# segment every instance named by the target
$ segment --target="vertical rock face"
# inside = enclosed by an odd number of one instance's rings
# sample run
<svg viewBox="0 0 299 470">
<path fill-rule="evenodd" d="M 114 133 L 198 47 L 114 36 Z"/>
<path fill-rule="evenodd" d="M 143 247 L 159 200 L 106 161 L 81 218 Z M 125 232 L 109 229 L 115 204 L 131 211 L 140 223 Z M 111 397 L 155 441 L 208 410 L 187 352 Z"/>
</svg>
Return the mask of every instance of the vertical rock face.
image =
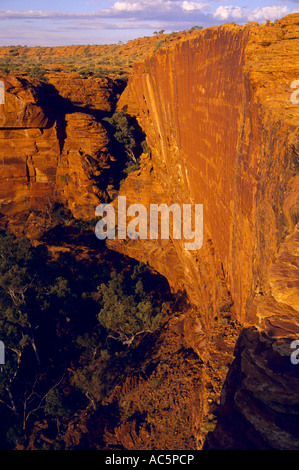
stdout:
<svg viewBox="0 0 299 470">
<path fill-rule="evenodd" d="M 21 211 L 29 207 L 29 186 L 31 187 L 30 196 L 33 206 L 38 198 L 48 199 L 53 190 L 51 187 L 55 180 L 55 175 L 59 150 L 55 129 L 51 127 L 50 118 L 39 103 L 39 93 L 38 86 L 13 77 L 0 79 L 4 86 L 4 104 L 0 104 L 0 136 L 1 142 L 0 153 L 1 157 L 0 184 L 1 213 Z M 46 160 L 43 156 L 48 155 Z"/>
<path fill-rule="evenodd" d="M 203 332 L 210 333 L 219 305 L 219 282 L 221 270 L 233 301 L 236 318 L 249 330 L 242 338 L 235 363 L 223 394 L 224 406 L 228 396 L 238 418 L 231 420 L 231 425 L 242 422 L 243 442 L 236 443 L 237 432 L 230 442 L 223 440 L 225 425 L 211 446 L 228 447 L 298 448 L 298 438 L 296 430 L 298 399 L 288 388 L 289 378 L 298 387 L 298 369 L 290 363 L 290 342 L 298 337 L 299 284 L 298 257 L 299 159 L 299 106 L 291 98 L 293 92 L 292 83 L 299 78 L 299 15 L 291 15 L 279 21 L 260 25 L 253 23 L 246 26 L 226 25 L 201 31 L 194 39 L 185 40 L 170 49 L 161 51 L 135 67 L 135 73 L 119 103 L 119 107 L 137 115 L 142 128 L 145 132 L 151 153 L 140 171 L 131 175 L 122 187 L 121 194 L 126 195 L 128 203 L 187 203 L 204 205 L 204 247 L 198 252 L 187 252 L 179 240 L 111 242 L 113 248 L 149 263 L 166 276 L 174 290 L 186 290 L 192 303 L 198 307 L 198 319 Z M 205 342 L 194 349 L 204 357 Z M 223 420 L 227 419 L 231 407 L 227 405 Z"/>
<path fill-rule="evenodd" d="M 262 25 L 250 24 L 245 27 L 230 25 L 204 30 L 194 39 L 180 43 L 172 49 L 162 51 L 138 66 L 125 93 L 129 110 L 131 102 L 138 104 L 138 116 L 146 135 L 151 152 L 152 180 L 159 182 L 162 189 L 159 202 L 204 203 L 204 234 L 212 239 L 217 255 L 221 262 L 232 294 L 239 320 L 251 323 L 256 321 L 255 296 L 270 292 L 268 269 L 286 235 L 292 233 L 297 222 L 298 196 L 297 186 L 298 158 L 298 130 L 299 108 L 291 102 L 291 84 L 299 73 L 295 66 L 298 55 L 298 15 L 273 24 Z M 200 268 L 196 260 L 200 253 L 182 252 L 182 245 L 175 245 L 178 257 L 185 260 L 185 265 L 199 272 Z M 192 299 L 196 299 L 198 275 L 190 282 L 186 272 L 185 279 Z M 134 242 L 136 252 L 143 250 L 143 245 Z M 175 273 L 169 272 L 169 276 L 175 286 Z M 125 96 L 120 101 L 125 107 Z M 142 172 L 137 179 L 144 177 Z"/>
<path fill-rule="evenodd" d="M 112 80 L 107 78 L 96 78 L 88 79 L 81 77 L 76 74 L 67 74 L 51 75 L 49 77 L 49 83 L 54 86 L 57 91 L 62 98 L 83 111 L 97 111 L 100 113 L 110 113 L 113 109 L 117 100 L 117 96 L 119 92 L 120 85 Z"/>
<path fill-rule="evenodd" d="M 107 196 L 101 188 L 105 188 L 105 182 L 103 176 L 110 168 L 112 158 L 108 151 L 109 141 L 105 128 L 92 116 L 82 113 L 74 113 L 66 115 L 65 122 L 66 125 L 65 130 L 66 136 L 60 158 L 60 162 L 57 169 L 57 190 L 60 199 L 72 212 L 74 216 L 79 218 L 94 217 L 95 209 L 100 202 L 106 200 Z"/>
<path fill-rule="evenodd" d="M 48 117 L 38 102 L 38 91 L 37 87 L 29 83 L 25 80 L 21 80 L 14 77 L 2 77 L 1 82 L 4 89 L 3 99 L 5 103 L 1 104 L 0 124 L 1 128 L 46 128 L 49 120 Z"/>
</svg>

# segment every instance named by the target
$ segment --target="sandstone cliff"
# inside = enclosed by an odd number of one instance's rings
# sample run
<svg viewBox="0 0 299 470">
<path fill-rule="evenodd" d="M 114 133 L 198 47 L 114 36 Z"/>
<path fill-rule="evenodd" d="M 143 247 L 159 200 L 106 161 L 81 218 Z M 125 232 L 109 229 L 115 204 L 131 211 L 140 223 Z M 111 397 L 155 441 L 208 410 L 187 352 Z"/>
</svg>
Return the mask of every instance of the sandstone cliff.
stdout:
<svg viewBox="0 0 299 470">
<path fill-rule="evenodd" d="M 179 240 L 111 242 L 113 248 L 152 265 L 167 278 L 175 291 L 186 290 L 190 300 L 198 309 L 197 319 L 188 326 L 190 343 L 203 360 L 208 362 L 207 343 L 219 312 L 221 295 L 219 285 L 221 271 L 232 300 L 235 318 L 246 328 L 241 336 L 236 361 L 223 392 L 224 406 L 229 396 L 230 402 L 222 416 L 232 424 L 243 423 L 244 435 L 225 440 L 226 433 L 217 430 L 217 440 L 211 446 L 249 448 L 256 445 L 265 448 L 298 448 L 299 443 L 295 423 L 298 423 L 296 390 L 299 384 L 299 370 L 290 363 L 291 341 L 298 337 L 299 286 L 298 263 L 298 213 L 299 191 L 298 159 L 299 151 L 299 107 L 291 102 L 291 83 L 299 77 L 299 15 L 291 15 L 281 20 L 261 25 L 253 23 L 243 27 L 233 24 L 204 30 L 191 39 L 183 41 L 135 66 L 135 72 L 119 103 L 119 108 L 136 114 L 146 134 L 151 154 L 139 172 L 130 176 L 121 189 L 121 194 L 126 195 L 129 203 L 202 203 L 204 207 L 204 247 L 198 252 L 187 252 Z"/>
</svg>

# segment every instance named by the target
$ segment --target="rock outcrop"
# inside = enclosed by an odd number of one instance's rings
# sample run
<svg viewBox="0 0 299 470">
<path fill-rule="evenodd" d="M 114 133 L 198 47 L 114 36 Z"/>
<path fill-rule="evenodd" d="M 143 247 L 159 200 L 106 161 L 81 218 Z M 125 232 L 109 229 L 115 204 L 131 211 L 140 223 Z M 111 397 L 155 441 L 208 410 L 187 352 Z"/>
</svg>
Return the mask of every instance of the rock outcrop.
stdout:
<svg viewBox="0 0 299 470">
<path fill-rule="evenodd" d="M 43 129 L 47 127 L 49 119 L 39 103 L 39 92 L 38 87 L 28 81 L 19 79 L 15 77 L 4 77 L 0 79 L 5 90 L 4 97 L 4 104 L 1 104 L 0 125 L 1 129 L 15 129 L 38 128 Z"/>
<path fill-rule="evenodd" d="M 5 103 L 0 106 L 0 136 L 1 142 L 0 153 L 1 159 L 0 188 L 1 214 L 10 215 L 32 210 L 44 210 L 55 202 L 60 202 L 70 209 L 75 217 L 94 217 L 94 209 L 100 202 L 109 198 L 105 190 L 112 177 L 106 174 L 115 159 L 110 155 L 108 147 L 109 139 L 106 130 L 99 122 L 99 118 L 111 114 L 114 109 L 117 95 L 121 88 L 119 84 L 108 79 L 85 79 L 81 77 L 61 75 L 50 77 L 48 83 L 42 84 L 35 80 L 29 81 L 23 78 L 5 77 L 1 79 L 5 89 Z"/>
</svg>

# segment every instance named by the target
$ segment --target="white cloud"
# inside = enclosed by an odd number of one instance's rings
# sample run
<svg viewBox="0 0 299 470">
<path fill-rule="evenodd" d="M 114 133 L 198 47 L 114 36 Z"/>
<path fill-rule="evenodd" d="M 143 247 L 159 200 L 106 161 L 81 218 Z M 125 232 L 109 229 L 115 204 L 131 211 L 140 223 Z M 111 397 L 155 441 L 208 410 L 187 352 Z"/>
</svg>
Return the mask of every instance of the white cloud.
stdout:
<svg viewBox="0 0 299 470">
<path fill-rule="evenodd" d="M 286 6 L 278 5 L 272 6 L 258 7 L 251 12 L 248 16 L 249 21 L 258 21 L 270 19 L 275 19 L 280 18 L 289 14 L 290 12 L 289 8 Z"/>
<path fill-rule="evenodd" d="M 209 7 L 209 5 L 205 3 L 198 3 L 187 1 L 183 1 L 182 8 L 183 10 L 188 11 L 193 11 L 197 10 L 200 11 L 207 10 Z"/>
<path fill-rule="evenodd" d="M 292 12 L 286 5 L 272 5 L 251 9 L 239 6 L 231 5 L 219 5 L 213 14 L 212 3 L 205 3 L 201 1 L 181 0 L 116 0 L 110 8 L 100 9 L 93 12 L 71 13 L 60 11 L 50 11 L 32 10 L 24 11 L 0 10 L 0 18 L 13 19 L 44 19 L 73 20 L 101 18 L 125 18 L 130 14 L 134 13 L 137 18 L 142 18 L 146 13 L 147 19 L 153 18 L 157 19 L 160 15 L 162 16 L 167 14 L 172 15 L 172 19 L 183 20 L 182 14 L 187 15 L 191 12 L 194 14 L 199 14 L 209 13 L 209 17 L 221 21 L 225 21 L 231 19 L 244 22 L 249 21 L 262 21 L 268 19 L 275 19 L 280 18 Z"/>
<path fill-rule="evenodd" d="M 128 11 L 126 12 L 142 11 L 144 8 L 144 4 L 135 2 L 133 3 L 122 1 L 118 1 L 114 4 L 113 8 L 117 11 Z"/>
<path fill-rule="evenodd" d="M 266 0 L 258 8 L 240 6 L 239 0 L 224 0 L 220 4 L 220 0 L 110 0 L 109 7 L 96 9 L 92 11 L 71 12 L 63 11 L 26 10 L 26 11 L 0 10 L 0 43 L 15 44 L 29 43 L 30 33 L 32 37 L 31 44 L 40 35 L 40 42 L 51 39 L 51 44 L 65 42 L 76 43 L 82 38 L 81 42 L 92 43 L 97 31 L 118 30 L 122 29 L 122 37 L 119 33 L 119 39 L 132 37 L 131 31 L 140 30 L 140 36 L 151 30 L 164 29 L 168 31 L 176 31 L 190 28 L 193 24 L 200 24 L 205 27 L 212 26 L 232 21 L 243 24 L 253 21 L 275 20 L 298 10 L 293 10 L 284 3 L 261 6 L 266 4 Z M 298 6 L 299 0 L 291 0 L 294 6 Z M 80 30 L 80 35 L 76 34 Z"/>
<path fill-rule="evenodd" d="M 258 7 L 252 10 L 238 6 L 229 5 L 225 6 L 221 5 L 216 10 L 213 15 L 214 18 L 221 21 L 232 20 L 238 20 L 243 23 L 252 21 L 256 21 L 273 20 L 281 18 L 291 13 L 290 9 L 286 6 L 280 5 L 271 5 L 263 7 Z"/>
<path fill-rule="evenodd" d="M 108 13 L 119 12 L 136 12 L 138 11 L 161 12 L 161 13 L 175 9 L 182 3 L 178 0 L 140 0 L 136 1 L 130 0 L 121 0 L 115 2 L 111 8 L 104 10 Z"/>
<path fill-rule="evenodd" d="M 238 6 L 226 5 L 228 6 L 220 6 L 218 7 L 213 15 L 213 17 L 217 19 L 222 21 L 226 20 L 231 17 L 231 18 L 236 19 L 242 19 L 245 15 L 245 10 L 242 8 Z"/>
</svg>

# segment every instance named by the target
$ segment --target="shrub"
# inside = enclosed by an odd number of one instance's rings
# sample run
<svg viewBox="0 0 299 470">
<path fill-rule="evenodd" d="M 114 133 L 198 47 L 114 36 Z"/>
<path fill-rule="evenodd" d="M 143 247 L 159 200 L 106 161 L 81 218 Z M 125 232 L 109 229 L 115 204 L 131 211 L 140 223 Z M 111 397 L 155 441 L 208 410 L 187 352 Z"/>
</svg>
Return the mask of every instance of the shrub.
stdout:
<svg viewBox="0 0 299 470">
<path fill-rule="evenodd" d="M 157 51 L 163 44 L 163 40 L 159 40 L 155 45 L 155 51 Z"/>
<path fill-rule="evenodd" d="M 44 75 L 48 72 L 47 71 L 43 66 L 38 65 L 34 65 L 34 66 L 30 68 L 28 72 L 28 76 L 31 78 L 36 79 L 40 81 L 46 81 L 46 76 Z"/>
</svg>

